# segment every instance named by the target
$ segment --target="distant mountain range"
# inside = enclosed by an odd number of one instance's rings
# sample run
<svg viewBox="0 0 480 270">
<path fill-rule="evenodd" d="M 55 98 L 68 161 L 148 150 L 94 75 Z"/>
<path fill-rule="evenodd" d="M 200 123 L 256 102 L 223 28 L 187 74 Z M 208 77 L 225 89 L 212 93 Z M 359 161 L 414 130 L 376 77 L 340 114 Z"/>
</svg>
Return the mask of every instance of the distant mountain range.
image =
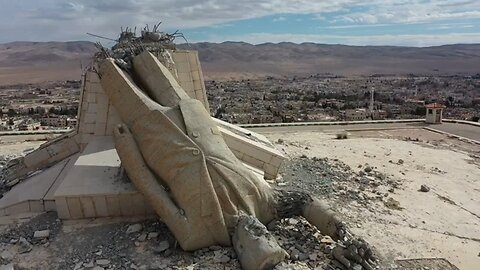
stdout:
<svg viewBox="0 0 480 270">
<path fill-rule="evenodd" d="M 329 45 L 309 43 L 296 44 L 292 43 L 268 43 L 256 45 L 240 42 L 225 42 L 223 43 L 208 43 L 180 44 L 179 48 L 198 50 L 205 77 L 212 79 L 247 78 L 269 76 L 324 74 L 342 75 L 346 76 L 355 75 L 431 74 L 450 75 L 480 74 L 480 44 L 462 44 L 420 48 L 414 47 L 379 46 L 361 46 Z M 36 82 L 48 80 L 80 79 L 81 67 L 85 67 L 89 62 L 96 49 L 93 42 L 79 41 L 73 42 L 16 42 L 0 44 L 0 84 L 5 84 L 27 82 Z"/>
<path fill-rule="evenodd" d="M 89 64 L 93 55 L 96 50 L 94 43 L 85 41 L 76 41 L 72 42 L 16 42 L 0 44 L 0 85 L 49 81 L 66 80 L 77 80 L 81 78 L 82 68 Z"/>
</svg>

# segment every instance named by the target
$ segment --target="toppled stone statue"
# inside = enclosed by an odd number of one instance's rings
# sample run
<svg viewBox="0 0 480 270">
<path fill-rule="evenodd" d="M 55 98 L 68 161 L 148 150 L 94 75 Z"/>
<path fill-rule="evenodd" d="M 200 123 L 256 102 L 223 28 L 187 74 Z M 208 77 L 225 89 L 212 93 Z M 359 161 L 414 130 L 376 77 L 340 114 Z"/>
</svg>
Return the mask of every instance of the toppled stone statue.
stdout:
<svg viewBox="0 0 480 270">
<path fill-rule="evenodd" d="M 264 225 L 275 219 L 297 215 L 302 215 L 323 233 L 341 242 L 333 252 L 334 257 L 348 269 L 371 269 L 375 259 L 366 241 L 352 237 L 345 226 L 324 203 L 302 192 L 278 190 L 272 189 L 264 180 L 259 178 L 237 159 L 227 146 L 215 123 L 200 101 L 190 98 L 165 66 L 150 52 L 146 51 L 133 57 L 126 70 L 117 65 L 115 59 L 107 58 L 99 63 L 99 74 L 102 86 L 124 123 L 114 130 L 115 146 L 128 176 L 172 232 L 183 249 L 189 251 L 213 245 L 233 246 L 244 269 L 268 269 L 289 256 L 276 242 Z"/>
</svg>

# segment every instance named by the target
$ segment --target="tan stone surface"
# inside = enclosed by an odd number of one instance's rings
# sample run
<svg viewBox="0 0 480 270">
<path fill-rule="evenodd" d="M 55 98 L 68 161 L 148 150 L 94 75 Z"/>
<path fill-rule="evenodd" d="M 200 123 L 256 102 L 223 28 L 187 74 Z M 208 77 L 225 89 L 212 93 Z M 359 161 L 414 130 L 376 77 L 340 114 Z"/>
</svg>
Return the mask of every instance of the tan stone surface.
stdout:
<svg viewBox="0 0 480 270">
<path fill-rule="evenodd" d="M 163 100 L 154 101 L 135 85 L 133 81 L 110 60 L 106 60 L 101 67 L 101 83 L 126 126 L 119 128 L 116 133 L 116 147 L 131 179 L 174 233 L 184 249 L 190 250 L 214 244 L 230 244 L 230 238 L 227 231 L 234 228 L 240 211 L 253 215 L 265 222 L 274 217 L 268 201 L 270 197 L 268 184 L 260 180 L 241 163 L 228 148 L 220 132 L 201 103 L 192 99 L 180 99 L 177 106 L 172 108 L 161 106 Z M 161 90 L 148 83 L 152 80 L 142 79 L 148 92 L 174 90 L 160 95 L 151 94 L 152 97 L 161 97 L 168 94 L 173 95 L 184 90 L 175 85 L 174 78 L 166 74 L 158 74 L 157 78 L 172 86 Z M 149 76 L 149 72 L 158 72 L 162 70 L 158 68 L 159 63 L 150 53 L 145 53 L 136 59 L 137 63 L 141 61 L 144 67 L 141 72 L 136 73 L 136 77 Z M 170 192 L 175 204 L 167 202 L 170 198 L 156 181 L 156 176 L 170 188 Z M 184 213 L 181 221 L 178 220 L 178 213 Z M 152 186 L 160 187 L 155 190 Z"/>
</svg>

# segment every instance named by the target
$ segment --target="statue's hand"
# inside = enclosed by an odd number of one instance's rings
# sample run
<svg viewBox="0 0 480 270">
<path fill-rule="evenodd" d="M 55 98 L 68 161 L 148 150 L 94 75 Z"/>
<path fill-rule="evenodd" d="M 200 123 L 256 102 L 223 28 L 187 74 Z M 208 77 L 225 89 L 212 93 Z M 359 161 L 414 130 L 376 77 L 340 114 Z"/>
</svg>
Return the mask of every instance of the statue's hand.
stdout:
<svg viewBox="0 0 480 270">
<path fill-rule="evenodd" d="M 337 224 L 337 233 L 339 240 L 337 245 L 332 252 L 333 257 L 344 266 L 348 269 L 355 269 L 355 265 L 360 265 L 362 269 L 369 270 L 373 270 L 375 267 L 375 262 L 376 260 L 373 254 L 373 252 L 370 246 L 366 241 L 361 238 L 355 237 L 350 233 L 346 227 L 345 223 L 341 222 Z"/>
</svg>

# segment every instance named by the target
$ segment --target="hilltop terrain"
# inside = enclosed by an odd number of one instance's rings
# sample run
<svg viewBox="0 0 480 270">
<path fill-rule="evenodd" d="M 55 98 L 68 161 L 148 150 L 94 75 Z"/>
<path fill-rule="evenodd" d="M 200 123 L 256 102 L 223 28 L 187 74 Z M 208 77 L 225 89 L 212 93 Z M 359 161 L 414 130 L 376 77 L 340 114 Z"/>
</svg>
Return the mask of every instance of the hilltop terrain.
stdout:
<svg viewBox="0 0 480 270">
<path fill-rule="evenodd" d="M 400 74 L 456 75 L 475 74 L 480 73 L 480 44 L 467 45 L 463 44 L 420 48 L 413 47 L 329 45 L 309 43 L 296 44 L 292 43 L 268 43 L 256 45 L 240 42 L 226 42 L 222 43 L 196 43 L 179 45 L 179 48 L 185 48 L 198 50 L 206 79 L 232 79 L 271 76 L 283 76 L 319 74 L 327 73 L 341 76 L 360 75 L 373 75 L 380 74 L 387 75 Z M 75 41 L 73 42 L 17 42 L 0 44 L 0 84 L 25 83 L 55 80 L 80 79 L 81 68 L 87 66 L 96 49 L 94 43 L 85 41 Z"/>
</svg>

